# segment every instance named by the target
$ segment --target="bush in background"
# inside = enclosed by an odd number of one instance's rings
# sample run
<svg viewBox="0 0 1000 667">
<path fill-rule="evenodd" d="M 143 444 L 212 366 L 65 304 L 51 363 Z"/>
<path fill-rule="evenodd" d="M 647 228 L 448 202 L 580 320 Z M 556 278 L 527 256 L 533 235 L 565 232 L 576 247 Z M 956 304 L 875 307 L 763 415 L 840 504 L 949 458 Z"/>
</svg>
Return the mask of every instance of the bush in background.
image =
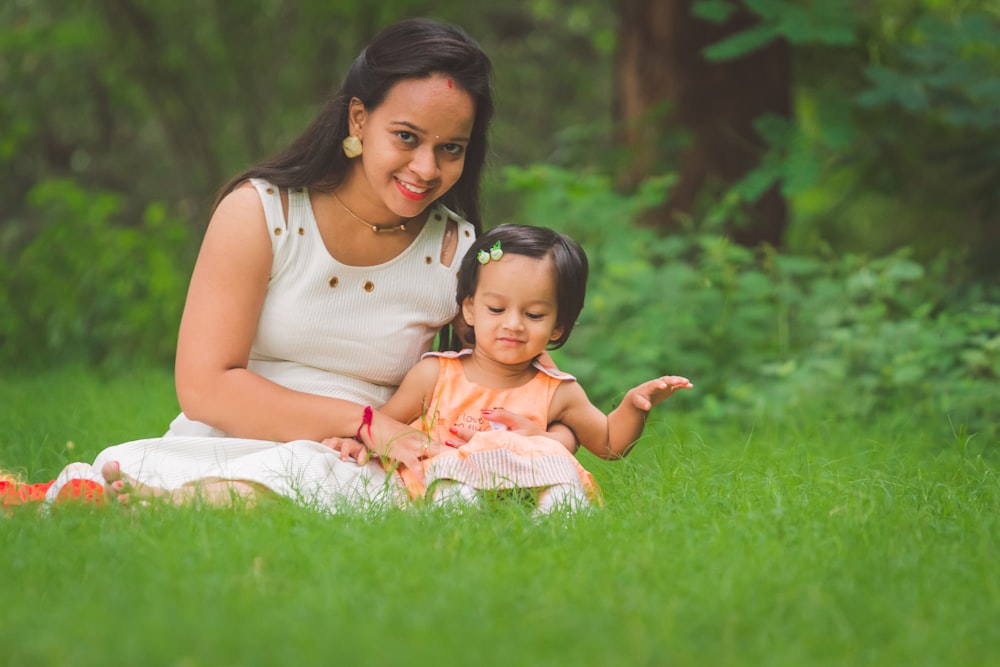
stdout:
<svg viewBox="0 0 1000 667">
<path fill-rule="evenodd" d="M 50 180 L 35 187 L 30 194 L 30 204 L 38 222 L 31 238 L 17 240 L 0 258 L 0 289 L 7 296 L 0 304 L 0 359 L 6 365 L 39 365 L 69 362 L 95 363 L 120 366 L 138 362 L 171 364 L 176 344 L 176 335 L 191 266 L 191 247 L 187 223 L 169 216 L 161 203 L 148 204 L 140 220 L 121 220 L 125 197 L 114 192 L 86 190 L 69 180 Z"/>
<path fill-rule="evenodd" d="M 618 400 L 624 389 L 661 371 L 688 375 L 698 391 L 681 398 L 707 419 L 728 420 L 805 415 L 810 419 L 875 419 L 889 412 L 933 424 L 939 436 L 997 442 L 996 406 L 1000 404 L 1000 290 L 955 276 L 960 257 L 918 263 L 907 249 L 874 258 L 856 254 L 809 256 L 734 245 L 704 220 L 691 220 L 684 233 L 666 236 L 633 223 L 639 211 L 654 206 L 669 188 L 670 176 L 648 183 L 632 195 L 616 192 L 607 176 L 539 166 L 507 169 L 504 182 L 521 206 L 516 221 L 550 226 L 575 236 L 588 251 L 592 267 L 587 303 L 569 346 L 556 354 L 557 361 L 582 379 L 596 402 L 606 406 Z M 0 259 L 0 361 L 7 367 L 82 362 L 118 368 L 139 363 L 171 364 L 194 247 L 185 223 L 167 215 L 160 204 L 149 205 L 140 220 L 122 220 L 123 196 L 114 193 L 85 190 L 69 181 L 48 181 L 32 190 L 31 202 L 40 222 L 35 236 L 10 244 Z"/>
<path fill-rule="evenodd" d="M 956 288 L 950 276 L 960 258 L 921 265 L 906 249 L 878 258 L 851 254 L 817 257 L 747 249 L 692 221 L 684 234 L 667 236 L 633 225 L 634 212 L 655 204 L 665 182 L 651 183 L 630 196 L 615 192 L 608 177 L 541 166 L 507 170 L 507 185 L 523 203 L 518 221 L 554 227 L 577 238 L 587 250 L 593 266 L 586 305 L 571 341 L 556 359 L 584 381 L 596 402 L 614 403 L 625 388 L 662 371 L 690 376 L 697 387 L 697 408 L 709 418 L 748 419 L 802 412 L 827 418 L 874 419 L 889 408 L 942 425 L 942 435 L 978 433 L 991 442 L 997 438 L 996 406 L 1000 404 L 1000 293 L 981 286 Z"/>
</svg>

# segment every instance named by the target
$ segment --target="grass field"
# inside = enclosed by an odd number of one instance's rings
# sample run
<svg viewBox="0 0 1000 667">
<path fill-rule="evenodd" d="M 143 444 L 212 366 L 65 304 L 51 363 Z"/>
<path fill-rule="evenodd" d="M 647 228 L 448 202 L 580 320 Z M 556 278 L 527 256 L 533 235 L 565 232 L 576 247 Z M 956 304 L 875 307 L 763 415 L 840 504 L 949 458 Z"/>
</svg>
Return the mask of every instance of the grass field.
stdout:
<svg viewBox="0 0 1000 667">
<path fill-rule="evenodd" d="M 870 425 L 835 422 L 816 415 L 768 423 L 719 425 L 699 419 L 695 394 L 674 400 L 655 413 L 645 440 L 628 460 L 611 464 L 583 458 L 604 488 L 606 507 L 573 520 L 534 520 L 520 507 L 502 506 L 458 516 L 427 510 L 390 513 L 379 517 L 323 516 L 278 502 L 249 510 L 194 511 L 170 508 L 131 512 L 64 507 L 47 516 L 21 510 L 0 518 L 4 558 L 0 559 L 0 664 L 14 667 L 44 665 L 505 665 L 1000 665 L 1000 492 L 998 452 L 961 437 L 940 441 L 934 429 L 909 421 L 905 408 Z M 0 378 L 0 466 L 36 481 L 52 477 L 67 460 L 90 459 L 104 445 L 161 433 L 177 409 L 168 372 L 142 371 L 112 379 L 79 369 Z"/>
</svg>

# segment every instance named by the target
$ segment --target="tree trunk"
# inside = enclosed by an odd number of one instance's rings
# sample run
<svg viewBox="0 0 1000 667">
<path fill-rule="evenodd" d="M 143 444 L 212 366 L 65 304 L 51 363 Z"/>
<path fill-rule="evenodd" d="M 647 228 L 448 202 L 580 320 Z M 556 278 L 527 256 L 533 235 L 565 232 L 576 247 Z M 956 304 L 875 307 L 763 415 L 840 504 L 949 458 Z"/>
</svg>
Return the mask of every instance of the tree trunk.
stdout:
<svg viewBox="0 0 1000 667">
<path fill-rule="evenodd" d="M 624 141 L 633 157 L 626 179 L 632 186 L 647 176 L 675 170 L 680 178 L 663 207 L 649 212 L 644 223 L 675 229 L 680 218 L 698 212 L 700 199 L 712 197 L 756 167 L 766 146 L 751 124 L 758 117 L 767 113 L 791 115 L 791 78 L 790 49 L 786 43 L 777 41 L 743 57 L 725 61 L 710 62 L 701 54 L 704 48 L 755 24 L 756 17 L 744 8 L 720 25 L 691 16 L 692 0 L 618 0 L 620 24 L 616 79 L 618 111 L 624 130 Z M 727 231 L 734 240 L 745 245 L 764 243 L 780 246 L 786 224 L 787 206 L 778 189 L 773 188 L 741 212 L 744 221 L 729 221 Z"/>
</svg>

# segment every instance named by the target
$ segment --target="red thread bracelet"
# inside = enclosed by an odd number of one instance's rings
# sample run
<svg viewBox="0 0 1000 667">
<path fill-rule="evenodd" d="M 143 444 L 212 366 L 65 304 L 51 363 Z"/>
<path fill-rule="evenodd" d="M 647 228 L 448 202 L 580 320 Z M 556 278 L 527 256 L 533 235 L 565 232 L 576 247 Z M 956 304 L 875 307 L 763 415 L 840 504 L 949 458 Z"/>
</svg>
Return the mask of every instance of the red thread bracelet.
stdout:
<svg viewBox="0 0 1000 667">
<path fill-rule="evenodd" d="M 373 416 L 373 411 L 371 406 L 365 406 L 362 421 L 358 428 L 355 439 L 362 442 L 362 429 L 367 426 L 367 433 L 371 441 L 372 435 L 371 427 Z"/>
</svg>

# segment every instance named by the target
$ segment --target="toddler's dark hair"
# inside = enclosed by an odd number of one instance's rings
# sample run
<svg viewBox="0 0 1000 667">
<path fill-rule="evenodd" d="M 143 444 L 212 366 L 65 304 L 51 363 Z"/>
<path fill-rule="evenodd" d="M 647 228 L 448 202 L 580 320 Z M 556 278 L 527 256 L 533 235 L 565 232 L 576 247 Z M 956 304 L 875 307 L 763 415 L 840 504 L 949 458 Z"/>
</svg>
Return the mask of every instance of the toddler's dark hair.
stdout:
<svg viewBox="0 0 1000 667">
<path fill-rule="evenodd" d="M 463 258 L 458 274 L 457 301 L 460 307 L 466 298 L 474 295 L 478 282 L 480 264 L 476 256 L 481 249 L 487 251 L 499 241 L 504 255 L 520 255 L 540 259 L 548 256 L 552 258 L 556 276 L 557 316 L 556 326 L 562 328 L 561 336 L 548 344 L 548 349 L 557 349 L 567 341 L 584 304 L 589 267 L 586 254 L 579 244 L 570 237 L 545 227 L 509 224 L 504 224 L 490 230 L 478 238 Z"/>
</svg>

